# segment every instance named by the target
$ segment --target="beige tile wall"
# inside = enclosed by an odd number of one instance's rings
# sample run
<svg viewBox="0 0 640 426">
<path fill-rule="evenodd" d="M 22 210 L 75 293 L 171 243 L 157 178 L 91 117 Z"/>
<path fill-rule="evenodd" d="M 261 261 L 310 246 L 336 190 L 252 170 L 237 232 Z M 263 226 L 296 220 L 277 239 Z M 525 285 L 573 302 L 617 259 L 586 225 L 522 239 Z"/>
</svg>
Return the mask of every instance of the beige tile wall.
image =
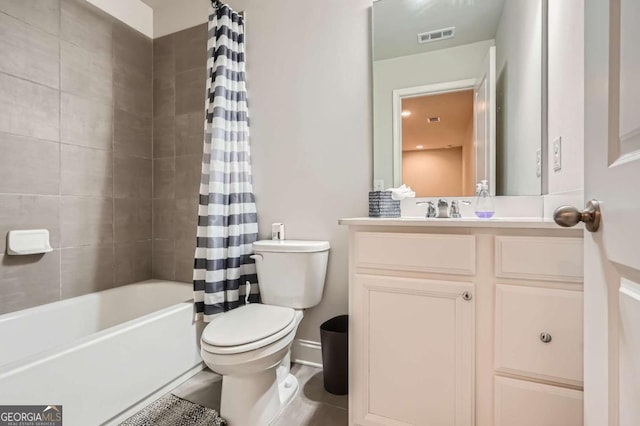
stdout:
<svg viewBox="0 0 640 426">
<path fill-rule="evenodd" d="M 0 1 L 0 4 L 0 117 L 0 314 L 150 278 L 152 245 L 152 207 L 153 45 L 152 41 L 81 0 Z M 41 256 L 7 257 L 4 237 L 10 229 L 48 228 L 54 252 Z M 157 153 L 173 159 L 172 141 L 158 139 Z M 190 52 L 181 52 L 179 64 L 190 64 Z M 188 108 L 192 103 L 182 97 L 181 108 Z M 165 188 L 155 191 L 159 195 L 171 190 Z"/>
<path fill-rule="evenodd" d="M 207 37 L 207 24 L 201 25 L 162 37 L 154 40 L 154 116 L 153 171 L 153 278 L 191 282 L 198 209 L 198 197 L 203 143 Z"/>
</svg>

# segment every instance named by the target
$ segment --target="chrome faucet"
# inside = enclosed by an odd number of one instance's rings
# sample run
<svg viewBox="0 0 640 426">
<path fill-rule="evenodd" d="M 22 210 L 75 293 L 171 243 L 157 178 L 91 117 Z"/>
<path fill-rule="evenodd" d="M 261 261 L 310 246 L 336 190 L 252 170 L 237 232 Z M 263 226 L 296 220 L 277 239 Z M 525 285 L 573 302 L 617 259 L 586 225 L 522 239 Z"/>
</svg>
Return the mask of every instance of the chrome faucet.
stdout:
<svg viewBox="0 0 640 426">
<path fill-rule="evenodd" d="M 427 211 L 425 217 L 428 218 L 461 218 L 460 205 L 470 205 L 471 202 L 463 200 L 453 200 L 449 206 L 447 200 L 443 199 L 439 199 L 437 205 L 432 201 L 416 202 L 416 205 L 428 205 Z"/>
<path fill-rule="evenodd" d="M 447 201 L 443 199 L 440 199 L 437 204 L 438 210 L 437 218 L 449 218 L 449 206 Z"/>
<path fill-rule="evenodd" d="M 428 218 L 435 218 L 436 216 L 436 209 L 435 205 L 433 201 L 427 201 L 425 202 L 416 202 L 416 205 L 426 205 L 428 206 L 427 211 L 425 217 Z"/>
<path fill-rule="evenodd" d="M 467 205 L 468 205 L 472 204 L 468 201 L 462 200 L 454 200 L 451 202 L 450 213 L 450 217 L 453 218 L 461 218 L 462 216 L 460 210 L 460 204 Z"/>
</svg>

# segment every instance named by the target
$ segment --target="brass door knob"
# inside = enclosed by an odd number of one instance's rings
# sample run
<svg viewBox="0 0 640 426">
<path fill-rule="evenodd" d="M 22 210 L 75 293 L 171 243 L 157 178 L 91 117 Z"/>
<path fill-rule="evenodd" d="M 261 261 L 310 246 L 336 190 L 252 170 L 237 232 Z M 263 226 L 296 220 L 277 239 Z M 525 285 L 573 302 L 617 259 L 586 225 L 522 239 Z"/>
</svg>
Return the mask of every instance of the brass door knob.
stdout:
<svg viewBox="0 0 640 426">
<path fill-rule="evenodd" d="M 584 223 L 587 230 L 591 232 L 595 232 L 599 229 L 601 217 L 600 203 L 594 199 L 587 202 L 585 209 L 581 211 L 572 206 L 562 206 L 557 208 L 554 212 L 554 221 L 559 225 L 565 227 L 572 227 L 580 222 Z"/>
</svg>

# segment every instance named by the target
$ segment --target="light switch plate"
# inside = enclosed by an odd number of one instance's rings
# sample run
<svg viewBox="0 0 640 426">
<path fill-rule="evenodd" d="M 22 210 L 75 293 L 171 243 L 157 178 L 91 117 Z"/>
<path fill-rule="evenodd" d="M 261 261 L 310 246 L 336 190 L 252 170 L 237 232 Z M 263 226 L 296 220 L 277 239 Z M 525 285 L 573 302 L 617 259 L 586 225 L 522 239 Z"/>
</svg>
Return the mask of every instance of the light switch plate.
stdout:
<svg viewBox="0 0 640 426">
<path fill-rule="evenodd" d="M 562 139 L 563 138 L 559 137 L 553 141 L 553 163 L 554 171 L 560 171 L 562 168 Z"/>
<path fill-rule="evenodd" d="M 536 176 L 540 178 L 542 175 L 542 154 L 541 149 L 538 149 L 536 152 Z"/>
<path fill-rule="evenodd" d="M 376 179 L 373 183 L 373 190 L 376 191 L 383 191 L 384 189 L 384 180 L 380 179 Z"/>
</svg>

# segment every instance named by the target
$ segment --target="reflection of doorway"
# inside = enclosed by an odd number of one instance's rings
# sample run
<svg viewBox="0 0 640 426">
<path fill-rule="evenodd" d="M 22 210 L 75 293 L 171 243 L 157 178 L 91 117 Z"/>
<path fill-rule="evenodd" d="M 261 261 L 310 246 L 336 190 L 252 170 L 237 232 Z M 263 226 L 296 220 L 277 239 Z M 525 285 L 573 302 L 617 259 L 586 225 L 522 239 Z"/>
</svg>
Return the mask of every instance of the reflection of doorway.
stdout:
<svg viewBox="0 0 640 426">
<path fill-rule="evenodd" d="M 450 92 L 401 98 L 402 122 L 402 182 L 412 187 L 418 197 L 447 196 L 472 196 L 475 191 L 474 154 L 474 97 L 472 89 Z"/>
<path fill-rule="evenodd" d="M 450 196 L 466 196 L 475 194 L 475 184 L 483 180 L 488 180 L 490 194 L 495 196 L 496 178 L 495 133 L 496 101 L 495 66 L 495 47 L 490 47 L 480 67 L 476 78 L 472 79 L 447 82 L 393 90 L 393 170 L 394 186 L 398 186 L 403 183 L 410 184 L 403 180 L 403 164 L 404 150 L 403 136 L 405 117 L 401 114 L 403 109 L 412 98 L 434 97 L 461 92 L 472 92 L 473 124 L 472 128 L 473 138 L 473 150 L 464 152 L 458 155 L 461 159 L 466 153 L 473 160 L 471 165 L 464 168 L 464 177 L 460 177 L 459 192 Z M 427 189 L 428 195 L 424 195 L 417 191 L 418 197 L 433 196 L 441 196 L 453 194 L 445 187 L 443 191 Z M 413 142 L 414 151 L 418 145 L 427 146 L 426 143 Z M 431 116 L 438 113 L 429 112 L 426 116 Z M 448 143 L 444 146 L 452 145 L 451 150 L 456 145 Z M 419 117 L 426 119 L 430 117 Z"/>
</svg>

